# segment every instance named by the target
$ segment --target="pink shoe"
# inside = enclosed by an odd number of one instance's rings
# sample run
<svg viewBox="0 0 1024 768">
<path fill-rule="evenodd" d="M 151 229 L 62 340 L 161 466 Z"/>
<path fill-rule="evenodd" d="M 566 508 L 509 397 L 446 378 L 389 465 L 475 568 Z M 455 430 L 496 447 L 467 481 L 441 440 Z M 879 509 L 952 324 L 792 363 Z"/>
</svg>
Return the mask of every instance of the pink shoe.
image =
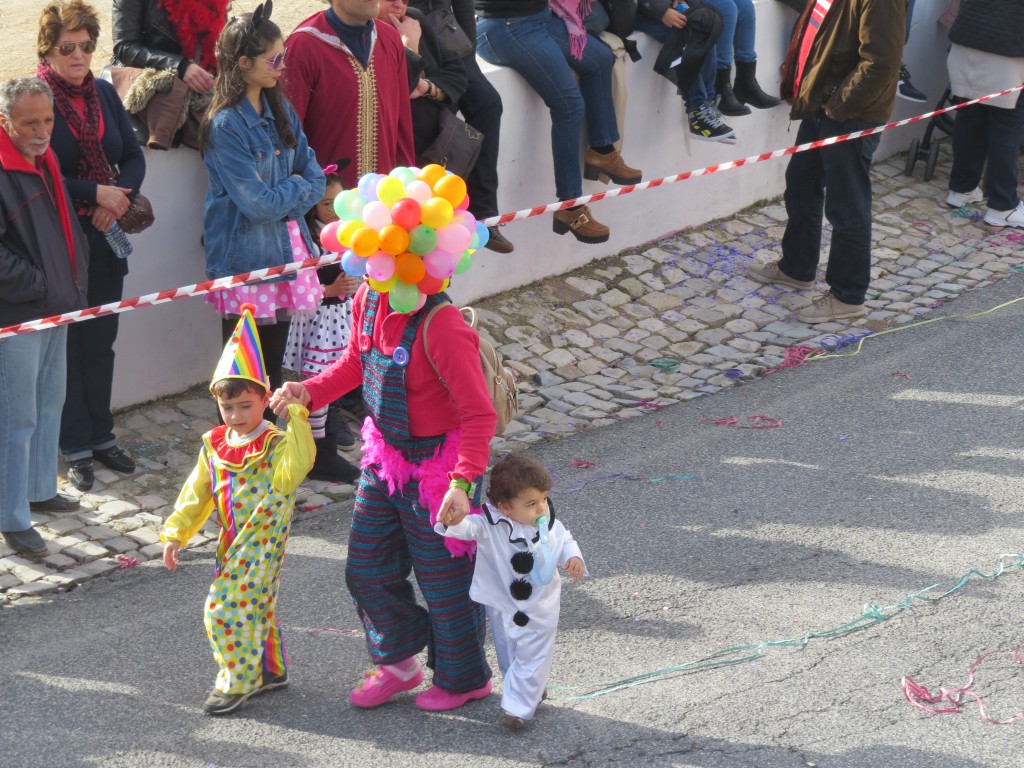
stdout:
<svg viewBox="0 0 1024 768">
<path fill-rule="evenodd" d="M 364 680 L 350 692 L 349 698 L 351 703 L 357 707 L 366 708 L 377 707 L 389 701 L 392 697 L 401 692 L 411 690 L 419 686 L 423 680 L 423 673 L 417 661 L 415 674 L 409 680 L 404 680 L 382 666 L 363 674 Z"/>
<path fill-rule="evenodd" d="M 470 701 L 484 698 L 492 692 L 492 683 L 489 679 L 485 685 L 477 689 L 463 693 L 453 693 L 445 690 L 436 685 L 432 685 L 429 689 L 417 695 L 416 700 L 416 705 L 420 710 L 435 711 L 444 711 L 456 709 Z"/>
</svg>

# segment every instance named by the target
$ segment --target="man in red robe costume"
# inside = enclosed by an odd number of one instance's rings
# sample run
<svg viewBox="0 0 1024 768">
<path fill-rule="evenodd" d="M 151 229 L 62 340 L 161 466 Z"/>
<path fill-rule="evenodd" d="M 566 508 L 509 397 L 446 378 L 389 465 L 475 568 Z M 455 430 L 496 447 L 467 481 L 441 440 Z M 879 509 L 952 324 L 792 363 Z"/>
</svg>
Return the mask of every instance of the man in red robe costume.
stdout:
<svg viewBox="0 0 1024 768">
<path fill-rule="evenodd" d="M 331 0 L 329 8 L 306 19 L 297 26 L 287 41 L 287 95 L 297 112 L 309 142 L 322 166 L 348 158 L 351 162 L 346 167 L 341 163 L 341 175 L 346 188 L 354 187 L 361 176 L 370 172 L 387 173 L 395 167 L 413 165 L 415 161 L 410 102 L 411 89 L 401 37 L 392 26 L 376 20 L 378 0 Z"/>
</svg>

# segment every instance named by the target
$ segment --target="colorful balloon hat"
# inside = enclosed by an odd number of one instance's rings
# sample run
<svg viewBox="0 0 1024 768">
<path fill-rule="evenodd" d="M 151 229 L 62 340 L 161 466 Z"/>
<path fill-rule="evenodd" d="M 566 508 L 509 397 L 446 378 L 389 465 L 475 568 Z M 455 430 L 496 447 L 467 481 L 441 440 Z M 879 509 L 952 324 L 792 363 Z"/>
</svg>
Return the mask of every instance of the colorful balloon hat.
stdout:
<svg viewBox="0 0 1024 768">
<path fill-rule="evenodd" d="M 267 375 L 257 327 L 252 313 L 256 309 L 253 304 L 246 303 L 240 306 L 241 316 L 230 338 L 226 344 L 213 376 L 210 387 L 225 379 L 238 379 L 251 381 L 263 386 L 270 392 L 270 383 Z"/>
</svg>

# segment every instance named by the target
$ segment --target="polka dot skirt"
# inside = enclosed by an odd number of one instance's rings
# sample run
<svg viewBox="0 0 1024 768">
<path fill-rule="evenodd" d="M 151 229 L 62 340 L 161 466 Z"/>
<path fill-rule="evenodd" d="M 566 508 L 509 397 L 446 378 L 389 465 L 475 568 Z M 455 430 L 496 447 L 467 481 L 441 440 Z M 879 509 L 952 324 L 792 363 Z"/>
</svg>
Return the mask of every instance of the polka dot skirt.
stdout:
<svg viewBox="0 0 1024 768">
<path fill-rule="evenodd" d="M 340 303 L 321 306 L 314 312 L 303 312 L 292 316 L 283 366 L 287 369 L 299 373 L 304 377 L 310 377 L 321 373 L 340 357 L 349 341 L 352 321 L 351 298 Z"/>
</svg>

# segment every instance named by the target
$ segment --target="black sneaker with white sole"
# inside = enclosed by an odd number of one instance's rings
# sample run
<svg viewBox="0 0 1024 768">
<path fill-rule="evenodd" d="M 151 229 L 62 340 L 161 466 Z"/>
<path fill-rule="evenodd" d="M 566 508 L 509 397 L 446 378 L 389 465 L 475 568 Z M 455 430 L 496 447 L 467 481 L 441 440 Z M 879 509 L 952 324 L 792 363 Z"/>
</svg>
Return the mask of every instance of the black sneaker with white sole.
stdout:
<svg viewBox="0 0 1024 768">
<path fill-rule="evenodd" d="M 236 709 L 249 698 L 259 690 L 238 694 L 226 694 L 215 689 L 210 692 L 205 701 L 202 708 L 205 713 L 212 715 L 221 715 L 230 713 Z"/>
<path fill-rule="evenodd" d="M 927 96 L 912 84 L 910 74 L 905 66 L 901 66 L 897 91 L 897 95 L 901 98 L 908 101 L 919 103 L 923 103 L 927 101 Z"/>
<path fill-rule="evenodd" d="M 698 108 L 687 112 L 687 121 L 691 135 L 695 139 L 712 142 L 727 141 L 736 134 L 734 130 L 726 125 L 719 112 L 712 105 L 705 103 Z"/>
</svg>

